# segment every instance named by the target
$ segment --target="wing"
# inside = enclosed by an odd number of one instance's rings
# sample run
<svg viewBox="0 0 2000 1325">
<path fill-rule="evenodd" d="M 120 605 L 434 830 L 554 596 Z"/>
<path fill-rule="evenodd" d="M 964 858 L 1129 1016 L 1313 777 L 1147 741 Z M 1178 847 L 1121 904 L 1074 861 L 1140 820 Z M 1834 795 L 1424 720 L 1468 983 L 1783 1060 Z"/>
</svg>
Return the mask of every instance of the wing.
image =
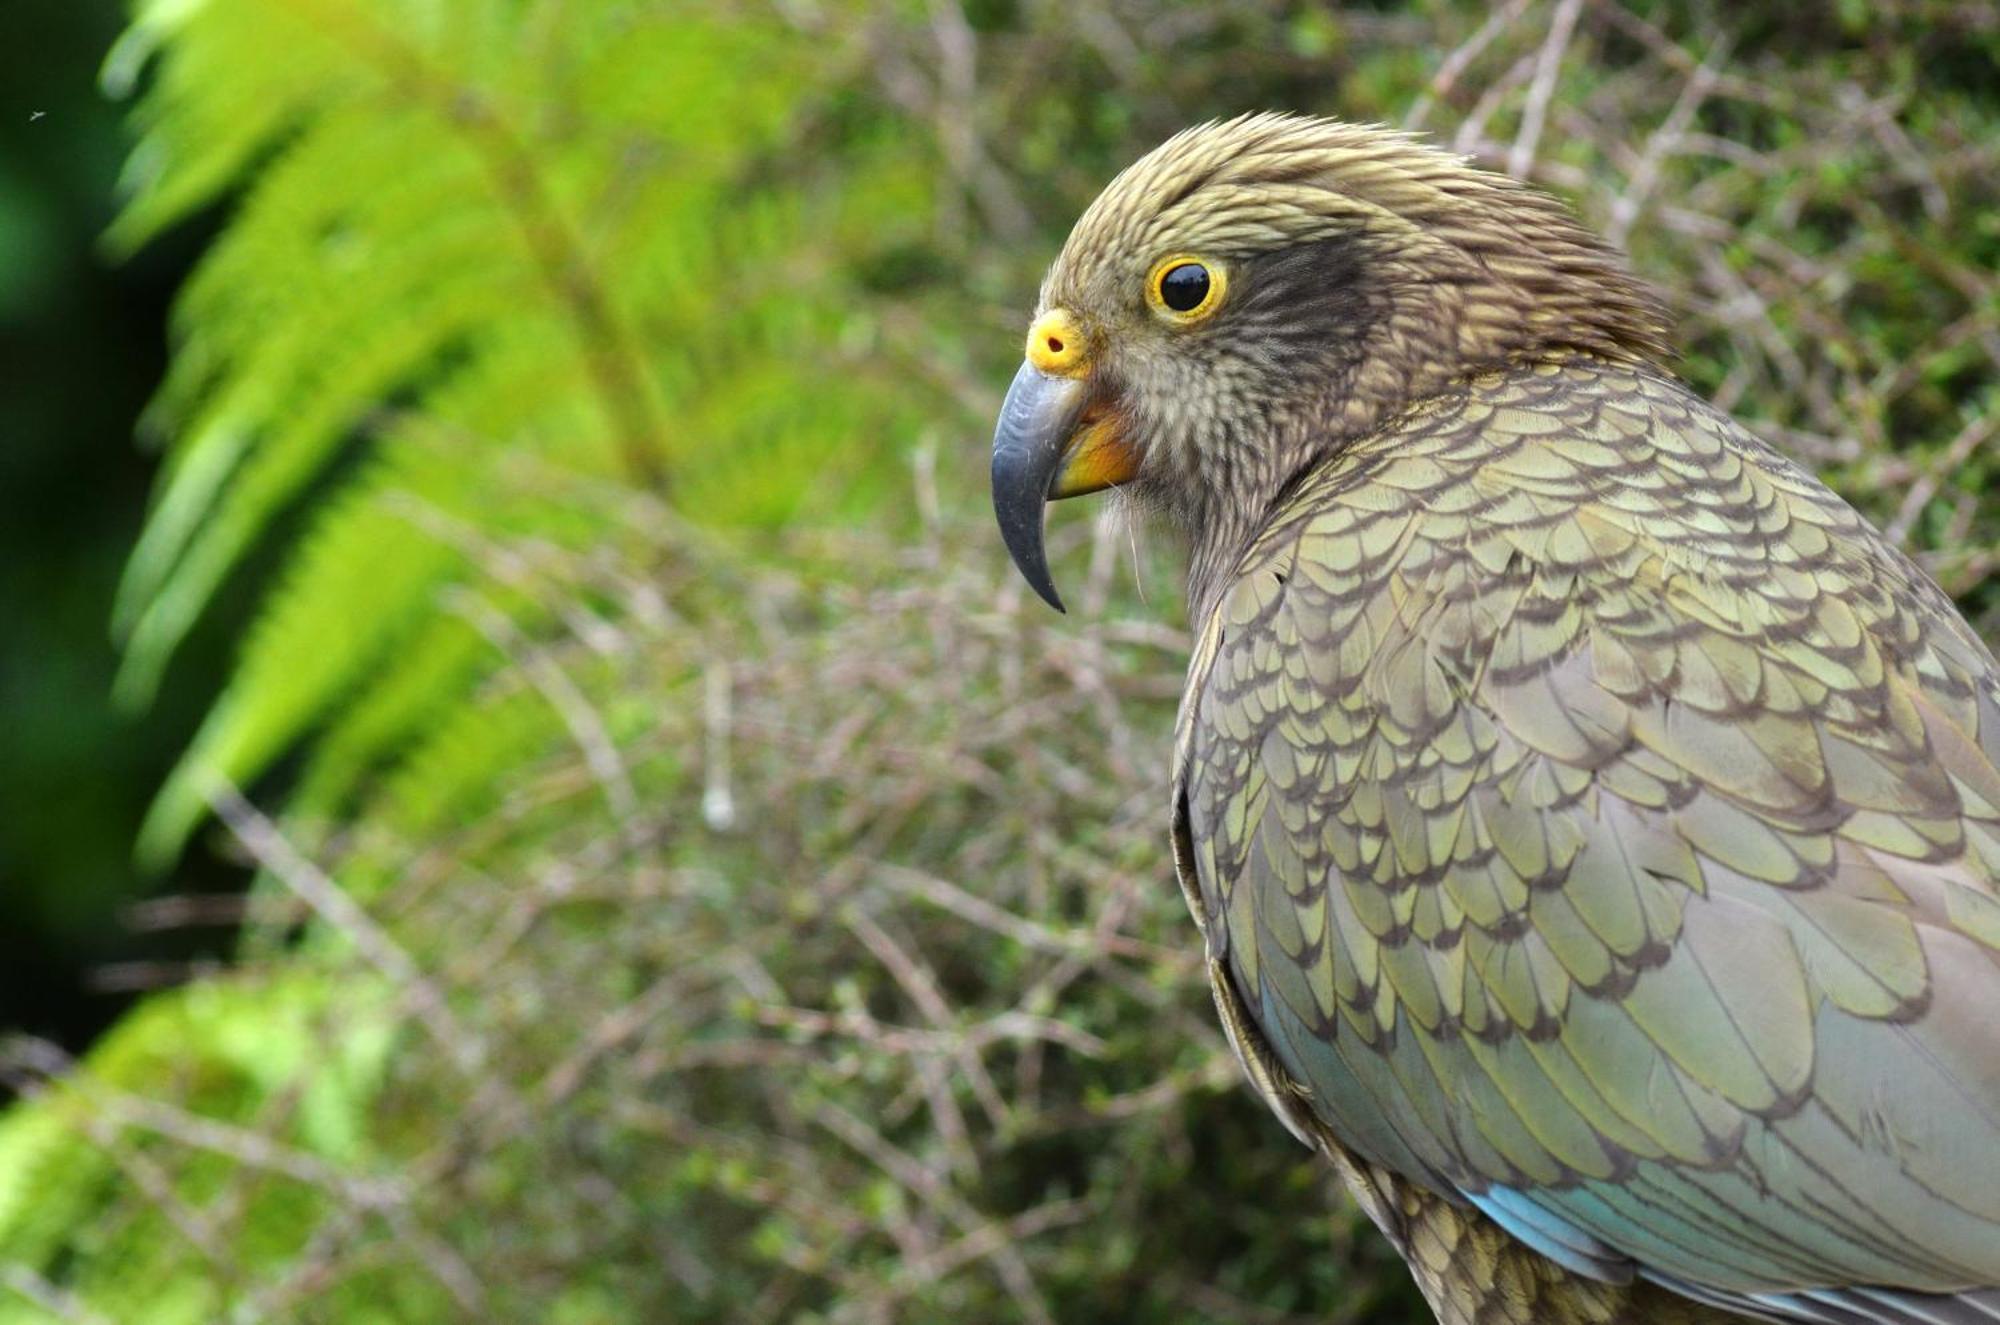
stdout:
<svg viewBox="0 0 2000 1325">
<path fill-rule="evenodd" d="M 1480 1209 L 1538 1251 L 1591 1278 L 1639 1273 L 1716 1304 L 1802 1321 L 2000 1319 L 2000 1296 L 1937 1297 L 2000 1284 L 2000 682 L 1993 659 L 1930 581 L 1827 490 L 1675 384 L 1636 372 L 1575 366 L 1489 380 L 1319 471 L 1253 547 L 1203 639 L 1182 717 L 1177 778 L 1192 892 L 1218 977 L 1256 1030 L 1281 1111 L 1308 1113 L 1362 1159 Z"/>
</svg>

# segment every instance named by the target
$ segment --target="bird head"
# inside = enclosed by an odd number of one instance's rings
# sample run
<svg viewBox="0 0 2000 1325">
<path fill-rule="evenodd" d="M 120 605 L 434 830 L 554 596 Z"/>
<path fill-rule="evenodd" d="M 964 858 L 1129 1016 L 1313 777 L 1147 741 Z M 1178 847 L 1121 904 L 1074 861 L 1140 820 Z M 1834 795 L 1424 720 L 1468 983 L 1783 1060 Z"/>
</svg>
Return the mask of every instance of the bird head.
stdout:
<svg viewBox="0 0 2000 1325">
<path fill-rule="evenodd" d="M 1417 403 L 1474 374 L 1564 353 L 1661 363 L 1668 355 L 1663 311 L 1618 257 L 1554 198 L 1395 130 L 1265 113 L 1190 128 L 1122 172 L 1081 216 L 1047 277 L 996 429 L 992 465 L 994 510 L 1015 563 L 1040 596 L 1061 611 L 1042 545 L 1045 502 L 1113 487 L 1168 513 L 1191 532 L 1198 564 L 1228 556 L 1294 476 Z"/>
</svg>

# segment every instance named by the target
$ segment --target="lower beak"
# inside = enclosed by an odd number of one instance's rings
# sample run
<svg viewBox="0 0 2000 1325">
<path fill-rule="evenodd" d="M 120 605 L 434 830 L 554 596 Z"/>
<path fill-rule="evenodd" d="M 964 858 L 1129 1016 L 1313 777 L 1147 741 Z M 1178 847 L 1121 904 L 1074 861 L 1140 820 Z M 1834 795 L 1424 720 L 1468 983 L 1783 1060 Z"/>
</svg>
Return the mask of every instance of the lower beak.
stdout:
<svg viewBox="0 0 2000 1325">
<path fill-rule="evenodd" d="M 1008 390 L 995 431 L 992 460 L 992 498 L 1003 540 L 1020 572 L 1037 593 L 1057 611 L 1065 610 L 1048 571 L 1044 543 L 1043 510 L 1047 501 L 1100 490 L 1134 477 L 1138 454 L 1123 438 L 1118 416 L 1098 399 L 1088 379 L 1051 375 L 1024 361 Z"/>
</svg>

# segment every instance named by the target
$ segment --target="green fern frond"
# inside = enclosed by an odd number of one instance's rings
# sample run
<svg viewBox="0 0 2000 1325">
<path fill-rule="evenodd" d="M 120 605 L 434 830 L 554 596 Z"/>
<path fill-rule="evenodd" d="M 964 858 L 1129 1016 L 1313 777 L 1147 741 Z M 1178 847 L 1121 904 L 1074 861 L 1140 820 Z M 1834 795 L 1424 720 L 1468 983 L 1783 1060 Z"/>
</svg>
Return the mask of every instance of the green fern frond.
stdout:
<svg viewBox="0 0 2000 1325">
<path fill-rule="evenodd" d="M 211 787 L 236 773 L 264 766 L 285 749 L 292 739 L 380 664 L 386 654 L 420 629 L 435 607 L 437 588 L 459 565 L 457 553 L 383 505 L 379 490 L 348 492 L 324 509 L 246 645 L 243 662 L 152 807 L 139 839 L 142 859 L 164 860 L 205 813 Z"/>
<path fill-rule="evenodd" d="M 122 181 L 132 200 L 106 237 L 114 251 L 127 253 L 234 187 L 256 159 L 318 106 L 350 92 L 359 70 L 324 29 L 314 26 L 291 4 L 248 5 L 199 0 L 143 0 L 135 5 L 132 24 L 107 57 L 103 82 L 112 95 L 125 95 L 152 68 L 156 82 L 131 115 L 141 136 Z"/>
<path fill-rule="evenodd" d="M 477 572 L 389 512 L 410 469 L 348 459 L 425 451 L 417 500 L 468 518 L 488 534 L 556 533 L 563 513 L 527 502 L 499 523 L 496 467 L 521 454 L 576 473 L 667 481 L 675 506 L 704 523 L 769 528 L 802 515 L 869 509 L 917 417 L 907 386 L 841 368 L 839 346 L 848 318 L 826 235 L 882 234 L 919 223 L 907 138 L 833 190 L 774 188 L 759 173 L 812 103 L 809 80 L 829 77 L 803 33 L 717 5 L 663 21 L 621 6 L 454 4 L 449 16 L 395 0 L 209 0 L 146 10 L 119 62 L 158 46 L 160 75 L 142 107 L 140 160 L 160 160 L 113 236 L 129 243 L 227 188 L 254 160 L 269 158 L 177 309 L 179 351 L 151 418 L 175 438 L 159 500 L 129 566 L 115 618 L 126 648 L 120 695 L 141 702 L 221 584 L 253 562 L 277 561 L 264 622 L 250 634 L 238 670 L 148 819 L 140 853 L 155 865 L 169 860 L 200 820 L 214 779 L 245 784 L 312 734 L 338 752 L 312 776 L 313 807 L 328 811 L 480 681 L 479 655 L 464 639 L 406 669 L 398 654 L 448 587 L 476 582 Z M 311 29 L 306 69 L 227 136 L 216 126 L 262 85 L 221 73 L 296 27 Z M 267 546 L 275 520 L 310 500 L 304 538 L 290 550 Z M 402 685 L 378 701 L 359 687 L 386 670 Z M 715 84 L 716 67 L 760 68 L 760 76 Z M 390 405 L 400 422 L 373 426 Z"/>
<path fill-rule="evenodd" d="M 383 782 L 367 816 L 400 836 L 417 840 L 428 830 L 440 830 L 475 821 L 496 808 L 505 786 L 493 770 L 528 765 L 551 750 L 561 731 L 560 720 L 541 696 L 518 684 L 460 707 L 428 729 L 404 762 Z"/>
<path fill-rule="evenodd" d="M 341 722 L 317 741 L 293 797 L 295 812 L 310 816 L 332 815 L 388 751 L 402 749 L 413 736 L 443 715 L 448 707 L 463 702 L 475 680 L 490 663 L 491 645 L 462 617 L 442 614 L 427 621 L 413 637 L 406 637 L 372 673 L 365 690 L 345 703 Z"/>
</svg>

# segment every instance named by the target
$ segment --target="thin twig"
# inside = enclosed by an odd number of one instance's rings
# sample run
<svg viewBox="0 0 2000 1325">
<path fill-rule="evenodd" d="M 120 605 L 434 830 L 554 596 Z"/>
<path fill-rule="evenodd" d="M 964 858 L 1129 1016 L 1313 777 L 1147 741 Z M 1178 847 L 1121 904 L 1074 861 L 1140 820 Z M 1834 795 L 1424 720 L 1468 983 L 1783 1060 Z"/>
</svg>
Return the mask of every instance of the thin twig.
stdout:
<svg viewBox="0 0 2000 1325">
<path fill-rule="evenodd" d="M 1885 533 L 1895 543 L 1906 547 L 1915 523 L 1947 477 L 1964 465 L 1974 452 L 2000 431 L 2000 413 L 1983 413 L 1969 420 L 1956 436 L 1912 483 Z"/>
<path fill-rule="evenodd" d="M 1508 0 L 1505 4 L 1493 10 L 1473 33 L 1450 52 L 1439 64 L 1425 91 L 1416 99 L 1404 120 L 1404 127 L 1413 130 L 1422 128 L 1437 102 L 1450 96 L 1464 72 L 1486 49 L 1498 35 L 1512 25 L 1525 12 L 1532 0 Z"/>
<path fill-rule="evenodd" d="M 1522 180 L 1530 177 L 1541 135 L 1564 55 L 1583 6 L 1583 0 L 1559 0 L 1548 33 L 1537 57 L 1534 76 L 1525 103 L 1520 127 L 1507 160 L 1507 172 Z"/>
<path fill-rule="evenodd" d="M 357 952 L 410 1000 L 419 1018 L 439 1046 L 460 1069 L 469 1074 L 477 1070 L 485 1054 L 480 1040 L 457 1021 L 441 992 L 433 986 L 410 956 L 340 887 L 295 849 L 274 823 L 254 808 L 225 778 L 215 774 L 208 790 L 208 801 L 215 814 L 262 868 L 308 905 L 319 918 L 352 942 Z"/>
</svg>

